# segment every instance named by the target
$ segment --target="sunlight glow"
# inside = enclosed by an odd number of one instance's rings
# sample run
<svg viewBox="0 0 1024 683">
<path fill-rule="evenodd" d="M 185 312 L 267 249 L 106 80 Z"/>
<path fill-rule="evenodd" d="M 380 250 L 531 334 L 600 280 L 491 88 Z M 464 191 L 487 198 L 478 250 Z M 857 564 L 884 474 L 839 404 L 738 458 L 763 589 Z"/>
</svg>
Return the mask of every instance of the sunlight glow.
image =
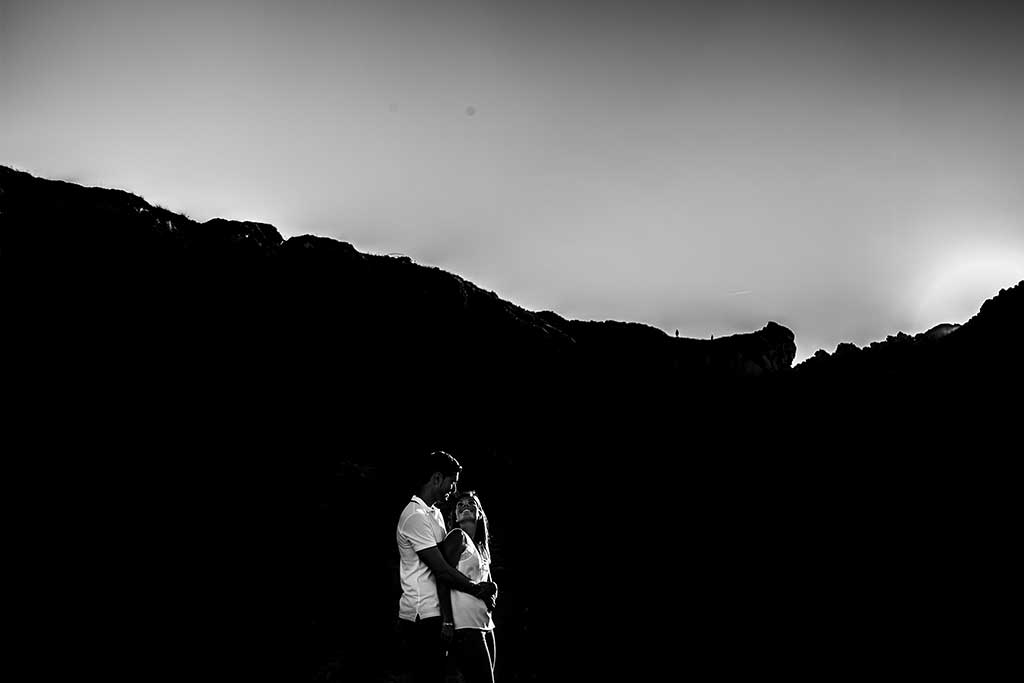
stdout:
<svg viewBox="0 0 1024 683">
<path fill-rule="evenodd" d="M 916 318 L 921 331 L 940 323 L 964 323 L 979 310 L 984 301 L 997 295 L 1000 290 L 1014 285 L 1024 279 L 1024 246 L 1004 247 L 1000 248 L 988 247 L 969 250 L 951 250 L 938 260 L 924 283 L 918 303 Z"/>
</svg>

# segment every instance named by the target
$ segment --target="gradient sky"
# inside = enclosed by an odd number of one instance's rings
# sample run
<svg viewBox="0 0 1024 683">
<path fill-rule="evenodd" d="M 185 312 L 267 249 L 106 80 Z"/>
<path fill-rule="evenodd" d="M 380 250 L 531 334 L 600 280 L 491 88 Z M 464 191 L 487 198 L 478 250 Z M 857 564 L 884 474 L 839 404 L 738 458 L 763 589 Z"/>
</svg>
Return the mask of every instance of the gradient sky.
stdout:
<svg viewBox="0 0 1024 683">
<path fill-rule="evenodd" d="M 216 216 L 272 222 L 287 236 L 311 233 L 347 240 L 363 251 L 406 254 L 421 263 L 443 267 L 532 310 L 552 309 L 569 318 L 637 320 L 692 338 L 751 331 L 774 319 L 797 334 L 798 360 L 843 341 L 865 344 L 899 331 L 920 332 L 940 322 L 962 322 L 999 289 L 1024 278 L 1024 22 L 1012 6 L 896 2 L 877 10 L 860 3 L 678 2 L 411 0 L 0 0 L 0 162 L 47 177 L 128 190 L 201 221 Z"/>
</svg>

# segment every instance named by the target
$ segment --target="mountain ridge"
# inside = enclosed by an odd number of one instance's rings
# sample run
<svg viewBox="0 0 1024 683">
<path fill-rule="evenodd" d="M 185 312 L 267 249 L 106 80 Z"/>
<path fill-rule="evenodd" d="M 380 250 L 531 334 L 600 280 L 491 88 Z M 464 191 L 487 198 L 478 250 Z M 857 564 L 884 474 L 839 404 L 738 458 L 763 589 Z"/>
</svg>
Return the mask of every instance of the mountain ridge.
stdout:
<svg viewBox="0 0 1024 683">
<path fill-rule="evenodd" d="M 552 311 L 530 311 L 441 268 L 416 263 L 409 257 L 363 253 L 347 242 L 310 234 L 284 238 L 273 224 L 216 218 L 200 223 L 120 189 L 84 187 L 70 182 L 37 178 L 25 172 L 0 166 L 0 212 L 5 246 L 30 259 L 51 260 L 65 268 L 83 267 L 102 276 L 117 269 L 160 272 L 167 278 L 179 278 L 190 268 L 198 268 L 209 286 L 225 286 L 230 279 L 217 271 L 229 268 L 256 283 L 264 302 L 284 309 L 292 301 L 309 316 L 319 315 L 313 309 L 349 311 L 349 323 L 366 339 L 362 349 L 393 346 L 402 336 L 426 337 L 418 359 L 436 356 L 447 366 L 465 366 L 470 376 L 488 364 L 501 365 L 501 358 L 512 359 L 507 378 L 525 370 L 558 372 L 568 364 L 577 373 L 606 376 L 616 382 L 708 382 L 791 373 L 810 382 L 834 372 L 852 379 L 864 365 L 906 363 L 911 356 L 960 355 L 976 352 L 973 337 L 998 335 L 1006 340 L 1019 336 L 1020 285 L 1001 292 L 968 321 L 911 335 L 900 332 L 861 348 L 842 342 L 832 354 L 822 350 L 793 367 L 796 352 L 794 332 L 771 321 L 759 330 L 711 339 L 673 338 L 658 328 L 639 322 L 569 320 Z M 146 285 L 161 291 L 164 283 L 155 281 Z"/>
<path fill-rule="evenodd" d="M 754 332 L 721 337 L 714 341 L 671 338 L 661 330 L 638 322 L 568 320 L 551 311 L 531 312 L 457 275 L 432 266 L 415 263 L 412 259 L 359 252 L 351 243 L 313 235 L 301 235 L 285 239 L 275 227 L 265 223 L 214 218 L 202 223 L 148 203 L 142 198 L 122 190 L 84 187 L 63 181 L 50 181 L 0 166 L 0 187 L 7 187 L 0 203 L 0 217 L 17 236 L 28 241 L 26 250 L 50 257 L 90 258 L 105 262 L 155 259 L 163 266 L 184 267 L 194 260 L 237 264 L 254 261 L 283 261 L 282 269 L 292 276 L 299 270 L 321 270 L 320 275 L 301 275 L 335 291 L 346 285 L 377 296 L 376 301 L 359 301 L 340 293 L 341 304 L 350 305 L 393 334 L 403 333 L 381 313 L 391 307 L 408 318 L 410 327 L 441 333 L 465 334 L 475 343 L 498 344 L 506 354 L 516 345 L 564 348 L 592 346 L 583 356 L 587 363 L 609 364 L 608 352 L 616 346 L 637 354 L 620 372 L 687 372 L 709 377 L 757 375 L 789 369 L 796 352 L 792 332 L 773 322 Z M 437 318 L 429 321 L 409 309 L 418 304 L 432 307 Z M 90 230 L 67 229 L 68 224 L 88 223 Z M 344 273 L 334 279 L 326 273 L 332 271 Z"/>
</svg>

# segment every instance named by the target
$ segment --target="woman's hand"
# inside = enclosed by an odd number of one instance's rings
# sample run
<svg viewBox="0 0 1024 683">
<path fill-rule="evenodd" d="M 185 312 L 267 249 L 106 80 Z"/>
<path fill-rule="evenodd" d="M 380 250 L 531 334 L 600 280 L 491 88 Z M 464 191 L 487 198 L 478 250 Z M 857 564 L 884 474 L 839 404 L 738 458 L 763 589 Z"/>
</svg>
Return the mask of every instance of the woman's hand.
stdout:
<svg viewBox="0 0 1024 683">
<path fill-rule="evenodd" d="M 486 606 L 489 612 L 491 612 L 494 610 L 496 602 L 498 595 L 498 589 L 497 584 L 492 582 L 494 586 L 494 593 L 488 599 L 484 600 Z"/>
<path fill-rule="evenodd" d="M 446 646 L 452 642 L 454 630 L 454 624 L 450 622 L 446 623 L 443 623 L 441 631 L 441 637 L 442 641 Z"/>
</svg>

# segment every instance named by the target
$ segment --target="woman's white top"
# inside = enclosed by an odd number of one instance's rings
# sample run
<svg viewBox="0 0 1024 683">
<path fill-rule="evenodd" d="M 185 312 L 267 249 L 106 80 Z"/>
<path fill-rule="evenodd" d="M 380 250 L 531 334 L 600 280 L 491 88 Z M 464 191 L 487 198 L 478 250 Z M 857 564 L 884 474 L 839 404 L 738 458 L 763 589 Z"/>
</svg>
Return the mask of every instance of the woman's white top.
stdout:
<svg viewBox="0 0 1024 683">
<path fill-rule="evenodd" d="M 494 628 L 493 620 L 483 601 L 469 594 L 453 589 L 451 595 L 454 625 L 455 629 L 463 629 L 470 628 L 475 629 L 490 630 Z M 489 561 L 481 555 L 473 541 L 467 536 L 467 546 L 460 557 L 456 568 L 474 582 L 490 581 Z"/>
</svg>

